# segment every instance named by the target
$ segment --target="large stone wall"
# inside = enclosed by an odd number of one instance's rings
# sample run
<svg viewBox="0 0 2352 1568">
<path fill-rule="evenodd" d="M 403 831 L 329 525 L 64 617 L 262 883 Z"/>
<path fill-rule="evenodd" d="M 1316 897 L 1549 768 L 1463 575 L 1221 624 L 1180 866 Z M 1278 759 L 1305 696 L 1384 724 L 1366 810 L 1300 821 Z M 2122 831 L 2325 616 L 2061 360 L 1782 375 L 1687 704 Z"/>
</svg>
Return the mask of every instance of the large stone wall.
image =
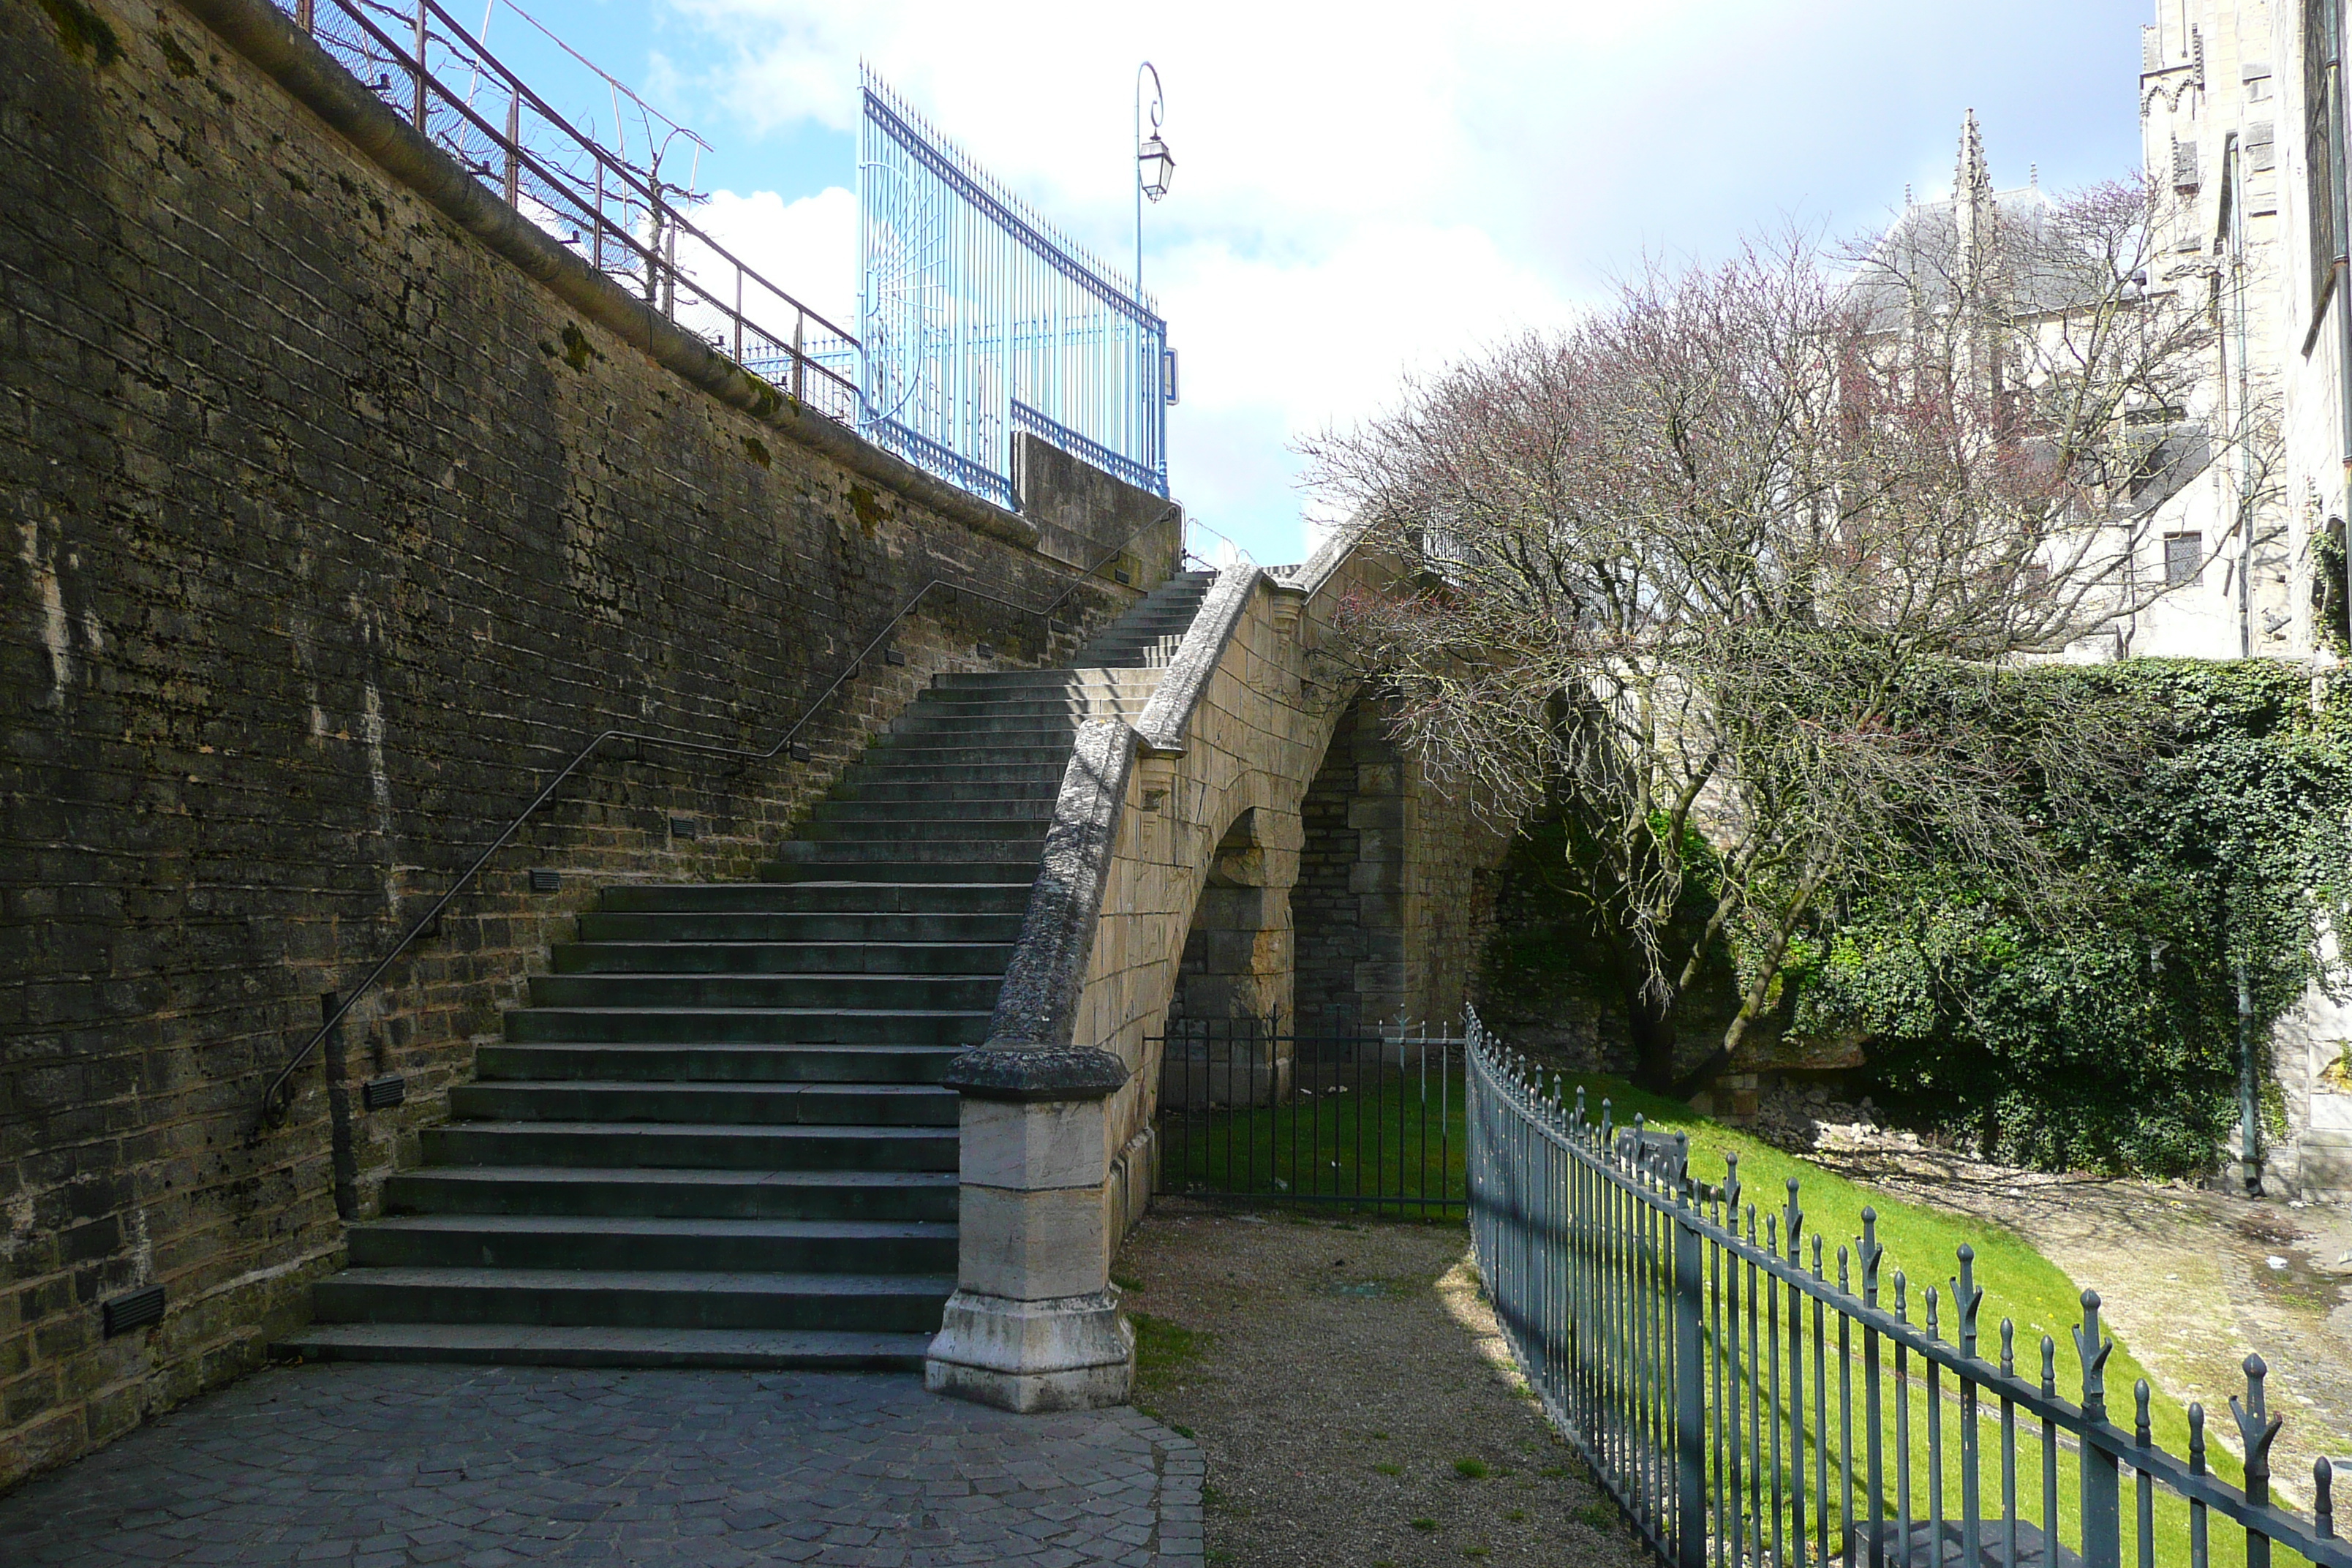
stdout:
<svg viewBox="0 0 2352 1568">
<path fill-rule="evenodd" d="M 1295 927 L 1299 1026 L 1304 1032 L 1341 1032 L 1398 1021 L 1453 1028 L 1475 997 L 1477 965 L 1494 919 L 1496 874 L 1509 839 L 1473 809 L 1462 793 L 1435 779 L 1389 736 L 1376 699 L 1349 705 L 1301 805 L 1303 845 L 1290 909 Z"/>
<path fill-rule="evenodd" d="M 863 741 L 937 670 L 1045 660 L 1044 627 L 977 600 L 938 597 L 809 732 L 810 763 L 690 765 L 657 751 L 595 762 L 543 812 L 304 1073 L 284 1125 L 257 1129 L 262 1083 L 419 911 L 586 739 L 610 725 L 765 746 L 919 585 L 934 575 L 1037 605 L 1072 582 L 1018 518 L 954 500 L 876 453 L 819 447 L 698 389 L 526 275 L 339 135 L 175 5 L 61 0 L 0 5 L 0 496 L 10 555 L 0 672 L 0 1486 L 77 1454 L 254 1361 L 271 1334 L 293 1324 L 379 1186 L 599 881 L 740 876 Z M 101 1339 L 100 1301 L 149 1283 L 167 1291 L 161 1326 Z M 1080 629 L 1129 595 L 1089 587 L 1063 612 Z M 369 1112 L 356 1085 L 404 1074 L 407 1103 Z M 558 891 L 532 891 L 531 870 L 560 872 Z"/>
</svg>

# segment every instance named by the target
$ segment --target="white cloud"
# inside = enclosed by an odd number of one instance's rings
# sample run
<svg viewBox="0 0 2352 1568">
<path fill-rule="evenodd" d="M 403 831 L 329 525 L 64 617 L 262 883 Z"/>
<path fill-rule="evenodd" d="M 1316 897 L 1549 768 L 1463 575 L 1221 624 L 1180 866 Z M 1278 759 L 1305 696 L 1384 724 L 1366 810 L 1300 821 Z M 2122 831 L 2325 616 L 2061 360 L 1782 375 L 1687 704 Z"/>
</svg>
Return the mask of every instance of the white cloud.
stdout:
<svg viewBox="0 0 2352 1568">
<path fill-rule="evenodd" d="M 757 191 L 745 195 L 720 189 L 691 214 L 694 224 L 776 287 L 790 293 L 804 306 L 854 334 L 856 289 L 856 197 L 848 188 L 835 187 L 787 204 L 773 191 Z M 754 292 L 745 302 L 745 314 L 764 321 L 775 313 L 762 309 Z"/>
</svg>

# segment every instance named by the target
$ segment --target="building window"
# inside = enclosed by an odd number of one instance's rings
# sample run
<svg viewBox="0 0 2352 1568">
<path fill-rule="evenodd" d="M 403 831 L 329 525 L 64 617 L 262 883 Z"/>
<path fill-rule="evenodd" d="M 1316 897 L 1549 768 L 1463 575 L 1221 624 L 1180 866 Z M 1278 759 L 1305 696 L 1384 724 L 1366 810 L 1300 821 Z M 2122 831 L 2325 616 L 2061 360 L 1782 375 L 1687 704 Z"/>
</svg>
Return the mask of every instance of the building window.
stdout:
<svg viewBox="0 0 2352 1568">
<path fill-rule="evenodd" d="M 2334 25 L 2336 0 L 2305 0 L 2302 8 L 2303 33 L 2304 141 L 2313 310 L 2316 312 L 2331 287 L 2338 246 L 2334 194 L 2337 158 L 2330 132 L 2329 68 L 2335 58 Z"/>
<path fill-rule="evenodd" d="M 2201 534 L 2195 532 L 2178 532 L 2163 536 L 2166 588 L 2176 588 L 2197 581 L 2200 575 L 2203 560 Z"/>
</svg>

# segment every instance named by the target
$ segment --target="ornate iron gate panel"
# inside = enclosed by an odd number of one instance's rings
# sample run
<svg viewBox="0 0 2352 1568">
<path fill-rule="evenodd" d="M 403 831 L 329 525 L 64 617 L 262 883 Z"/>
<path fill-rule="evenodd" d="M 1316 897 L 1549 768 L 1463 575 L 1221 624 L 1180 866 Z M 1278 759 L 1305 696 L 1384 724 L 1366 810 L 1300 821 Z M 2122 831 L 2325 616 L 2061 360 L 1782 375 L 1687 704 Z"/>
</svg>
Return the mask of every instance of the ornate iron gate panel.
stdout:
<svg viewBox="0 0 2352 1568">
<path fill-rule="evenodd" d="M 862 278 L 858 344 L 820 344 L 814 357 L 844 368 L 860 359 L 861 431 L 914 463 L 1008 507 L 1014 505 L 1011 455 L 1013 432 L 1024 429 L 1143 489 L 1165 498 L 1166 325 L 1133 282 L 1089 257 L 922 121 L 868 70 L 864 76 L 858 180 Z"/>
</svg>

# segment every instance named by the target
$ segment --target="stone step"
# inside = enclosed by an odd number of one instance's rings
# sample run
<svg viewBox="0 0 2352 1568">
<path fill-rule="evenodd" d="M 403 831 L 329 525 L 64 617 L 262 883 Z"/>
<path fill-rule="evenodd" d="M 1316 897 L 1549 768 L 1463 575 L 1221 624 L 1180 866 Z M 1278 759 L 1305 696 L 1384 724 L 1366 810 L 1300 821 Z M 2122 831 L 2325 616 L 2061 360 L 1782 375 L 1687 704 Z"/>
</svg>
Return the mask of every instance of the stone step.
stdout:
<svg viewBox="0 0 2352 1568">
<path fill-rule="evenodd" d="M 1055 693 L 1045 689 L 1003 692 L 977 689 L 933 690 L 926 692 L 907 712 L 908 716 L 950 718 L 961 715 L 975 718 L 1061 720 L 1136 715 L 1146 706 L 1157 689 L 1159 677 L 1152 674 L 1149 687 L 1139 681 L 1130 689 L 1122 692 L 1080 691 Z"/>
<path fill-rule="evenodd" d="M 1045 760 L 1016 763 L 929 759 L 912 753 L 899 754 L 886 747 L 878 747 L 835 787 L 847 792 L 870 784 L 961 785 L 991 788 L 1006 782 L 1057 789 L 1067 768 L 1068 750 Z"/>
<path fill-rule="evenodd" d="M 497 1323 L 547 1326 L 860 1331 L 867 1332 L 935 1333 L 952 1276 L 791 1274 L 770 1272 L 353 1268 L 321 1280 L 314 1288 L 315 1315 L 322 1322 Z"/>
<path fill-rule="evenodd" d="M 1013 952 L 1012 943 L 876 941 L 730 942 L 706 940 L 694 942 L 578 942 L 555 944 L 551 951 L 553 971 L 559 973 L 793 973 L 895 975 L 1003 973 Z"/>
<path fill-rule="evenodd" d="M 1013 745 L 994 743 L 983 738 L 960 739 L 958 732 L 949 731 L 934 736 L 887 737 L 876 744 L 860 762 L 857 768 L 958 765 L 971 768 L 1001 768 L 1017 766 L 1034 768 L 1066 765 L 1073 743 L 1066 737 L 1045 743 Z"/>
<path fill-rule="evenodd" d="M 1021 816 L 929 816 L 937 807 L 905 802 L 898 811 L 841 817 L 824 816 L 803 825 L 799 836 L 776 846 L 781 859 L 811 858 L 788 853 L 796 845 L 850 845 L 882 839 L 919 843 L 974 844 L 983 841 L 1042 843 L 1050 825 L 1051 803 L 1037 803 Z"/>
<path fill-rule="evenodd" d="M 536 1006 L 509 1010 L 504 1016 L 506 1037 L 511 1042 L 700 1043 L 971 1045 L 982 1040 L 993 1007 L 925 1011 L 899 1008 L 795 1007 L 700 1007 Z"/>
<path fill-rule="evenodd" d="M 956 884 L 931 879 L 898 885 L 873 878 L 829 882 L 797 871 L 793 881 L 671 885 L 642 884 L 604 888 L 600 901 L 604 910 L 627 913 L 931 915 L 1020 914 L 1025 911 L 1034 877 L 1034 864 L 1013 878 Z"/>
<path fill-rule="evenodd" d="M 395 1174 L 386 1181 L 383 1197 L 387 1213 L 454 1215 L 630 1215 L 644 1217 L 955 1222 L 958 1216 L 958 1180 L 950 1172 L 755 1171 L 501 1166 L 426 1167 Z"/>
<path fill-rule="evenodd" d="M 930 1333 L 880 1333 L 855 1331 L 684 1330 L 601 1326 L 593 1328 L 464 1323 L 318 1323 L 270 1347 L 273 1359 L 420 1363 L 821 1371 L 838 1372 L 920 1372 Z"/>
<path fill-rule="evenodd" d="M 1130 694 L 1109 696 L 1075 693 L 1060 696 L 1004 694 L 973 691 L 952 692 L 927 691 L 901 715 L 899 722 L 945 723 L 991 721 L 1071 722 L 1100 717 L 1130 717 L 1141 711 L 1152 693 L 1139 686 Z"/>
<path fill-rule="evenodd" d="M 403 1215 L 352 1226 L 347 1239 L 352 1268 L 733 1272 L 885 1276 L 949 1273 L 956 1268 L 956 1227 L 953 1222 L 681 1218 L 491 1214 Z"/>
<path fill-rule="evenodd" d="M 578 918 L 580 938 L 589 942 L 683 943 L 705 942 L 919 942 L 1002 944 L 1017 939 L 1023 913 L 1015 910 L 998 913 L 867 913 L 795 910 L 787 912 L 712 911 L 628 913 L 589 911 Z"/>
<path fill-rule="evenodd" d="M 924 717 L 894 724 L 883 743 L 893 756 L 905 750 L 976 751 L 1024 752 L 1058 747 L 1066 753 L 1075 745 L 1081 721 L 1076 719 L 1046 720 L 1026 718 L 967 721 L 950 720 L 935 722 Z"/>
<path fill-rule="evenodd" d="M 478 1082 L 572 1080 L 688 1083 L 768 1082 L 883 1084 L 938 1082 L 961 1047 L 953 1046 L 847 1045 L 684 1044 L 494 1043 L 478 1047 Z"/>
<path fill-rule="evenodd" d="M 614 1007 L 617 1008 L 899 1009 L 919 1012 L 992 1008 L 1002 982 L 1002 970 L 993 974 L 661 973 L 534 974 L 529 981 L 532 1006 L 554 1008 Z"/>
<path fill-rule="evenodd" d="M 517 1122 L 455 1122 L 420 1130 L 421 1152 L 427 1165 L 753 1171 L 953 1172 L 958 1168 L 958 1136 L 947 1129 L 882 1126 L 853 1127 Z"/>
<path fill-rule="evenodd" d="M 818 865 L 847 866 L 866 863 L 938 862 L 953 864 L 1021 861 L 1034 868 L 1049 825 L 1044 822 L 1012 824 L 973 824 L 973 832 L 959 837 L 928 837 L 914 831 L 889 837 L 788 840 L 775 847 L 778 858 L 761 868 Z M 993 826 L 1008 829 L 995 837 L 982 831 Z M 942 824 L 939 832 L 960 825 Z"/>
<path fill-rule="evenodd" d="M 984 821 L 1049 822 L 1054 810 L 1056 792 L 1051 787 L 1042 785 L 1022 795 L 952 799 L 935 788 L 908 787 L 898 798 L 830 797 L 819 803 L 802 832 L 833 825 L 867 822 L 897 824 L 932 816 L 939 812 L 951 810 L 957 822 L 974 823 Z"/>
<path fill-rule="evenodd" d="M 833 857 L 803 862 L 771 863 L 760 868 L 761 874 L 773 881 L 851 882 L 868 879 L 886 883 L 910 883 L 931 880 L 945 884 L 988 883 L 1020 886 L 1024 898 L 1038 873 L 1039 852 L 1018 858 L 930 859 L 927 858 L 870 859 L 860 857 Z"/>
<path fill-rule="evenodd" d="M 958 1097 L 953 1090 L 927 1084 L 800 1083 L 772 1081 L 663 1082 L 641 1080 L 504 1079 L 452 1086 L 451 1114 L 460 1118 L 513 1122 L 523 1121 L 849 1126 L 953 1126 L 957 1122 Z"/>
<path fill-rule="evenodd" d="M 952 700 L 962 694 L 980 697 L 1007 694 L 1101 690 L 1108 692 L 1150 691 L 1161 678 L 1157 673 L 1119 667 L 1084 667 L 1060 669 L 979 672 L 943 672 L 936 676 L 924 696 Z"/>
<path fill-rule="evenodd" d="M 1030 749 L 1071 743 L 1087 715 L 1006 714 L 965 716 L 949 712 L 935 711 L 906 714 L 891 724 L 886 743 L 895 748 L 987 742 L 999 749 Z"/>
<path fill-rule="evenodd" d="M 1038 804 L 1049 808 L 1058 794 L 1062 774 L 1058 772 L 995 782 L 919 781 L 880 782 L 863 771 L 845 778 L 818 807 L 851 805 L 886 806 L 905 803 L 982 806 L 999 805 L 1014 807 Z"/>
</svg>

